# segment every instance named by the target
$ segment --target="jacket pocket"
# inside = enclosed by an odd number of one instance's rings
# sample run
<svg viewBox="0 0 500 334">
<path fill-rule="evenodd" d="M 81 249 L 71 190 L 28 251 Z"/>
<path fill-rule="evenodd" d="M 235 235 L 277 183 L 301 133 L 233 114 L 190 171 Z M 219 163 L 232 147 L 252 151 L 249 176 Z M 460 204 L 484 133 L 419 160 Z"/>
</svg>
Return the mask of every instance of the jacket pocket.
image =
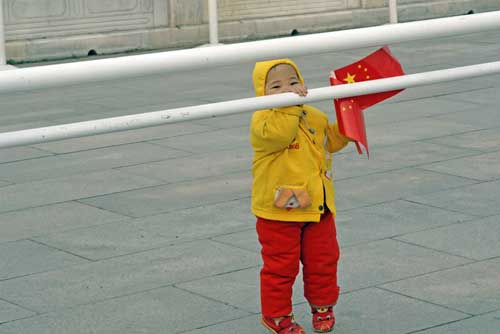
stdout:
<svg viewBox="0 0 500 334">
<path fill-rule="evenodd" d="M 312 202 L 311 198 L 307 191 L 305 187 L 296 187 L 284 186 L 282 187 L 278 187 L 275 189 L 274 202 L 274 206 L 284 209 L 288 209 L 299 208 L 304 209 L 311 206 Z"/>
</svg>

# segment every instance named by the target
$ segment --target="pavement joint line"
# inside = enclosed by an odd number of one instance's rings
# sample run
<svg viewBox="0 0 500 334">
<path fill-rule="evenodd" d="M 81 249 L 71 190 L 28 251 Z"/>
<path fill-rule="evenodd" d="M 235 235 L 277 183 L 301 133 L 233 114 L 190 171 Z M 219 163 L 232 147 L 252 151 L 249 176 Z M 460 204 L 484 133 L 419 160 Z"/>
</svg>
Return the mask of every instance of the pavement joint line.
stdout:
<svg viewBox="0 0 500 334">
<path fill-rule="evenodd" d="M 413 165 L 409 165 L 390 169 L 386 169 L 376 170 L 373 172 L 368 172 L 368 173 L 356 176 L 351 176 L 342 178 L 338 178 L 333 181 L 338 181 L 349 180 L 363 177 L 368 176 L 390 172 L 399 171 L 410 168 L 421 169 L 426 165 L 439 163 L 451 161 L 471 157 L 479 156 L 486 154 L 483 152 L 472 152 L 470 153 L 465 153 L 459 156 L 441 160 L 431 161 L 426 162 L 422 163 L 417 163 Z M 459 176 L 451 174 L 448 175 L 452 176 L 466 178 L 466 177 Z M 485 180 L 479 180 L 468 178 L 472 180 L 479 182 Z M 430 143 L 426 143 L 435 145 L 440 146 L 440 144 Z M 430 172 L 438 172 L 431 170 L 424 170 Z M 389 146 L 383 148 L 390 148 Z M 397 145 L 391 145 L 392 147 Z"/>
<path fill-rule="evenodd" d="M 28 311 L 34 313 L 34 315 L 38 315 L 40 313 L 36 311 L 24 306 L 6 299 L 5 299 L 0 296 L 0 301 L 2 301 L 7 303 L 18 307 Z M 0 322 L 1 325 L 3 323 L 1 322 Z M 18 319 L 17 319 L 15 320 L 20 320 Z"/>
<path fill-rule="evenodd" d="M 472 263 L 478 261 L 479 259 L 470 258 L 468 257 L 438 249 L 430 247 L 404 240 L 399 239 L 396 237 L 391 237 L 390 239 L 406 244 L 421 248 L 440 253 L 460 258 L 470 261 Z M 459 224 L 461 223 L 456 223 Z M 451 225 L 446 225 L 449 226 Z"/>
<path fill-rule="evenodd" d="M 0 217 L 5 214 L 12 214 L 18 212 L 26 211 L 26 210 L 42 208 L 68 203 L 72 203 L 72 202 L 80 204 L 78 205 L 83 205 L 96 209 L 95 207 L 86 203 L 82 203 L 77 200 L 72 200 L 68 201 L 55 203 L 52 203 L 36 206 L 26 208 L 22 208 L 9 211 L 1 212 L 0 213 Z M 111 213 L 122 216 L 122 217 L 115 219 L 118 220 L 121 218 L 125 219 L 130 218 L 136 219 L 134 217 L 130 217 L 120 213 L 115 213 L 105 209 L 98 208 L 97 209 L 104 211 L 112 212 Z M 89 227 L 103 225 L 108 224 L 106 223 L 100 223 L 98 224 L 86 226 L 84 227 Z M 75 227 L 77 228 L 73 228 L 66 230 L 62 230 L 64 231 L 68 231 L 83 228 L 81 227 Z M 11 240 L 14 241 L 24 240 L 26 238 L 24 238 L 16 240 Z M 46 233 L 38 235 L 35 236 L 45 235 Z M 111 223 L 112 221 L 108 222 Z"/>
<path fill-rule="evenodd" d="M 175 148 L 167 144 L 163 144 L 157 143 L 158 139 L 154 139 L 150 141 L 147 141 L 149 144 L 164 148 L 173 149 L 190 154 L 190 156 L 192 156 L 200 153 L 198 153 L 198 152 L 186 150 L 186 149 L 179 148 Z M 164 139 L 168 139 L 170 138 L 166 138 Z M 158 140 L 162 140 L 163 139 L 161 139 Z"/>
<path fill-rule="evenodd" d="M 191 183 L 195 181 L 205 180 L 213 178 L 221 178 L 222 175 L 218 175 L 216 176 L 209 176 L 192 179 L 184 180 L 176 182 L 167 182 L 162 184 L 147 186 L 131 189 L 104 194 L 93 196 L 80 198 L 71 200 L 79 202 L 83 200 L 95 199 L 109 196 L 148 189 L 152 189 L 166 186 L 182 184 Z M 221 203 L 228 202 L 226 201 L 218 201 L 214 202 L 206 203 L 196 206 L 190 207 L 177 208 L 177 209 L 158 212 L 150 215 L 134 216 L 130 216 L 123 213 L 119 213 L 120 215 L 124 215 L 130 218 L 141 218 L 159 215 L 167 213 L 178 210 L 183 210 L 188 209 Z M 109 211 L 115 213 L 115 212 L 108 209 L 102 208 L 96 205 L 85 203 L 88 205 L 100 209 Z M 226 175 L 241 174 L 241 171 L 232 172 L 223 174 Z M 234 198 L 233 200 L 238 200 L 246 198 L 249 198 L 249 196 L 245 196 L 243 197 Z M 6 213 L 11 211 L 3 211 L 5 212 L 0 212 L 0 214 Z M 65 202 L 59 202 L 55 203 L 48 203 L 53 204 L 63 203 Z M 23 210 L 29 208 L 22 208 Z"/>
<path fill-rule="evenodd" d="M 453 174 L 445 172 L 432 170 L 430 169 L 426 169 L 425 166 L 417 166 L 418 169 L 430 172 L 438 173 L 443 175 L 452 176 L 463 178 L 465 178 L 473 181 L 477 181 L 481 183 L 486 183 L 498 181 L 500 178 L 500 174 L 498 177 L 494 177 L 486 179 L 476 179 L 468 177 Z M 478 154 L 480 155 L 476 155 L 458 158 L 457 159 L 447 160 L 448 161 L 457 160 L 465 158 L 474 157 L 480 156 L 485 154 Z"/>
<path fill-rule="evenodd" d="M 0 162 L 0 165 L 3 165 L 12 163 L 16 163 L 34 160 L 47 157 L 56 156 L 57 154 L 46 151 L 48 152 L 45 152 L 49 154 L 42 156 L 31 157 L 22 159 L 12 160 L 8 161 Z M 32 149 L 34 147 L 24 146 L 20 146 L 23 147 L 27 147 Z M 5 149 L 6 150 L 9 148 Z M 1 154 L 1 149 L 0 152 Z"/>
<path fill-rule="evenodd" d="M 192 291 L 188 289 L 177 286 L 177 284 L 173 284 L 172 287 L 176 289 L 180 290 L 192 295 L 200 297 L 207 300 L 228 306 L 236 310 L 244 312 L 249 314 L 253 314 L 253 313 L 245 309 L 243 309 L 234 305 L 230 303 L 219 300 L 215 298 L 210 297 L 203 294 Z"/>
<path fill-rule="evenodd" d="M 497 214 L 482 216 L 484 215 L 478 215 L 473 213 L 467 212 L 465 212 L 458 210 L 447 208 L 445 208 L 433 205 L 427 203 L 423 203 L 413 200 L 403 198 L 402 200 L 411 203 L 429 207 L 455 213 L 457 213 L 470 216 L 472 218 L 482 218 L 491 216 L 495 216 Z"/>
<path fill-rule="evenodd" d="M 32 238 L 29 238 L 25 240 L 28 240 L 32 242 L 49 248 L 57 250 L 82 259 L 88 261 L 92 263 L 97 261 L 91 259 L 64 249 L 53 246 Z"/>
<path fill-rule="evenodd" d="M 405 277 L 389 281 L 376 284 L 366 288 L 375 288 L 383 288 L 383 285 L 387 285 L 389 284 L 396 283 L 410 279 L 413 279 L 431 275 L 438 273 L 457 269 L 458 268 L 465 267 L 479 263 L 489 261 L 493 259 L 485 259 L 483 260 L 476 260 L 472 262 L 468 262 L 460 264 L 455 265 L 450 267 L 442 268 L 428 272 L 421 273 L 416 275 Z M 365 287 L 354 290 L 356 291 L 360 290 L 365 289 L 365 288 Z M 492 258 L 495 259 L 500 258 L 500 256 L 498 257 Z"/>
<path fill-rule="evenodd" d="M 144 143 L 148 143 L 154 145 L 159 145 L 151 141 L 162 140 L 183 136 L 199 134 L 205 133 L 209 133 L 213 132 L 213 129 L 208 129 L 205 131 L 198 131 L 187 133 L 171 136 L 161 137 L 144 140 L 134 141 L 128 142 L 88 148 L 80 150 L 65 152 L 58 153 L 36 147 L 36 145 L 55 143 L 78 139 L 79 138 L 72 138 L 49 142 L 45 143 L 26 145 L 20 147 L 27 147 L 34 148 L 57 155 L 62 155 L 76 153 L 84 152 L 102 149 L 116 147 L 124 146 L 133 144 Z M 133 130 L 128 130 L 89 136 L 79 137 L 80 138 L 96 137 L 97 136 L 107 135 L 129 131 L 140 130 L 140 129 L 131 129 Z M 170 147 L 163 145 L 165 147 L 181 151 L 184 151 L 188 153 L 192 153 L 192 152 Z M 25 160 L 37 159 L 37 157 L 33 158 L 27 159 Z M 170 124 L 166 124 L 162 126 L 166 126 Z M 140 128 L 145 129 L 147 128 Z"/>
<path fill-rule="evenodd" d="M 252 196 L 245 196 L 240 198 L 234 198 L 230 200 L 224 200 L 216 202 L 205 204 L 198 205 L 190 207 L 184 208 L 176 208 L 169 210 L 161 212 L 143 216 L 137 217 L 125 215 L 124 213 L 120 213 L 114 212 L 108 209 L 101 208 L 84 202 L 79 202 L 79 200 L 72 200 L 75 202 L 86 205 L 90 207 L 96 208 L 102 210 L 108 211 L 112 213 L 121 215 L 125 218 L 130 218 L 134 220 L 138 220 L 146 218 L 154 217 L 176 212 L 193 209 L 200 208 L 208 206 L 213 206 L 225 203 L 234 202 L 239 201 L 245 199 L 250 199 Z M 24 209 L 19 209 L 18 211 L 26 210 Z M 53 205 L 49 204 L 47 205 Z"/>
<path fill-rule="evenodd" d="M 432 302 L 427 300 L 402 293 L 385 288 L 377 286 L 375 288 L 380 290 L 398 295 L 415 300 L 429 304 L 443 308 L 453 311 L 461 313 L 469 317 L 474 316 L 474 314 L 468 313 L 461 310 L 444 305 Z"/>
<path fill-rule="evenodd" d="M 423 171 L 430 172 L 446 176 L 450 176 L 460 178 L 477 182 L 476 184 L 486 183 L 494 181 L 495 180 L 486 180 L 476 179 L 469 177 L 457 175 L 440 171 L 429 170 L 425 169 L 425 167 L 421 165 L 421 166 L 412 167 L 414 168 Z M 452 160 L 448 160 L 446 161 L 457 160 L 455 159 L 450 159 Z M 480 155 L 484 155 L 482 154 L 478 154 Z M 474 156 L 478 156 L 478 155 L 474 155 Z"/>
<path fill-rule="evenodd" d="M 413 102 L 419 100 L 437 98 L 445 98 L 450 95 L 455 95 L 489 89 L 494 88 L 496 88 L 496 86 L 483 86 L 485 87 L 470 88 L 472 89 L 454 91 L 441 94 L 432 95 L 428 95 L 412 98 L 405 99 L 405 98 L 398 99 L 396 100 L 388 101 L 387 104 L 393 104 L 405 102 Z M 469 103 L 471 102 L 469 101 L 463 101 Z M 413 91 L 416 88 L 412 88 Z"/>
<path fill-rule="evenodd" d="M 214 240 L 213 237 L 210 237 L 209 240 L 228 246 L 229 246 L 242 250 L 250 251 L 251 250 L 235 245 L 230 243 L 217 240 Z M 260 254 L 260 252 L 258 251 L 251 251 L 256 254 Z"/>
<path fill-rule="evenodd" d="M 195 238 L 178 242 L 171 240 L 165 241 L 165 243 L 151 248 L 134 251 L 128 253 L 99 258 L 100 259 L 89 259 L 82 256 L 65 251 L 70 254 L 81 257 L 91 262 L 89 263 L 95 263 L 102 262 L 139 254 L 146 253 L 152 251 L 163 249 L 167 249 L 171 247 L 193 243 L 205 240 L 223 245 L 226 247 L 237 248 L 249 253 L 257 254 L 247 249 L 237 247 L 230 245 L 217 242 L 206 237 L 201 237 L 199 238 Z M 46 272 L 58 270 L 63 268 L 59 268 L 54 270 L 44 271 Z M 74 266 L 83 265 L 81 264 L 71 265 Z M 48 245 L 42 244 L 48 247 Z M 23 276 L 29 276 L 28 274 Z"/>
<path fill-rule="evenodd" d="M 183 284 L 206 279 L 236 272 L 260 267 L 260 265 L 256 266 L 252 266 L 220 273 L 213 275 L 204 276 L 189 280 L 175 282 L 146 289 L 124 294 L 94 300 L 89 302 L 79 303 L 73 304 L 60 309 L 56 309 L 45 312 L 41 312 L 33 311 L 25 307 L 16 304 L 4 299 L 0 298 L 2 300 L 9 303 L 23 308 L 36 314 L 26 317 L 27 318 L 31 318 L 43 315 L 50 314 L 55 314 L 60 313 L 65 310 L 71 310 L 86 306 L 105 302 L 122 298 L 129 297 L 146 293 L 156 290 L 172 287 L 177 288 L 173 285 Z M 251 315 L 255 315 L 248 311 L 244 311 Z M 9 321 L 10 323 L 21 319 Z"/>
<path fill-rule="evenodd" d="M 210 324 L 198 327 L 193 329 L 189 329 L 175 332 L 174 334 L 182 334 L 194 331 L 194 330 L 198 330 L 215 326 L 227 323 L 234 321 L 240 320 L 253 317 L 259 314 L 260 313 L 254 313 L 252 314 L 246 315 L 232 319 L 221 321 L 220 321 Z M 257 323 L 259 322 L 258 320 Z"/>
<path fill-rule="evenodd" d="M 403 141 L 397 143 L 377 145 L 377 144 L 372 145 L 372 151 L 379 148 L 390 148 L 396 146 L 400 146 L 405 144 L 418 143 L 422 142 L 426 143 L 433 140 L 444 138 L 457 136 L 470 134 L 471 133 L 485 131 L 492 130 L 500 128 L 499 126 L 491 126 L 493 127 L 481 128 L 458 132 L 439 136 L 431 137 L 416 139 L 403 140 Z M 353 153 L 350 151 L 344 152 L 340 151 L 342 152 L 335 155 Z M 465 148 L 461 147 L 457 147 L 466 150 L 476 150 L 474 149 Z M 441 145 L 443 144 L 435 143 L 431 142 L 431 144 Z M 487 151 L 488 154 L 492 151 Z M 426 117 L 421 117 L 424 118 Z"/>
<path fill-rule="evenodd" d="M 210 237 L 211 238 L 216 238 L 224 236 L 228 236 L 236 233 L 245 232 L 253 230 L 255 230 L 255 223 L 252 223 L 254 226 L 250 228 L 246 228 L 235 231 L 230 232 L 226 232 L 215 235 Z"/>
<path fill-rule="evenodd" d="M 436 325 L 413 331 L 411 331 L 404 334 L 414 334 L 419 333 L 430 330 L 431 329 L 442 327 L 455 323 L 470 319 L 476 317 L 474 316 L 469 316 L 464 318 L 451 321 L 450 321 Z"/>
<path fill-rule="evenodd" d="M 199 153 L 180 150 L 186 153 L 192 153 L 189 155 L 185 156 L 171 157 L 169 158 L 156 161 L 150 161 L 121 166 L 117 167 L 113 167 L 112 169 L 117 169 L 133 167 L 149 164 L 156 164 L 168 161 L 177 160 L 187 159 L 191 158 L 195 156 L 210 156 L 214 152 Z M 238 152 L 241 150 L 239 149 L 228 149 L 230 150 L 225 150 L 217 151 L 215 152 L 220 152 L 233 151 Z M 160 146 L 164 148 L 168 146 L 159 145 L 154 143 L 151 143 L 156 146 Z M 248 169 L 244 169 L 243 171 L 250 170 Z M 178 150 L 179 149 L 173 148 L 174 150 Z M 222 175 L 226 175 L 224 174 L 219 174 Z"/>
</svg>

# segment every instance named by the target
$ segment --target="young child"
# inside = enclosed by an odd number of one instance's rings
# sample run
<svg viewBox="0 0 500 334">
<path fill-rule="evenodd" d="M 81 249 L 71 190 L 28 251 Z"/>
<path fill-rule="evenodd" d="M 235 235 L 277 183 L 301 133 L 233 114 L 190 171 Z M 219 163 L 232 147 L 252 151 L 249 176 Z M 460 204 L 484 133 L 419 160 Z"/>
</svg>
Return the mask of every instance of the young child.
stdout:
<svg viewBox="0 0 500 334">
<path fill-rule="evenodd" d="M 252 211 L 257 217 L 257 230 L 264 264 L 260 274 L 262 319 L 262 324 L 276 334 L 304 333 L 303 328 L 295 322 L 292 312 L 292 287 L 299 270 L 299 261 L 303 264 L 304 294 L 311 306 L 313 327 L 316 332 L 331 332 L 335 322 L 333 310 L 339 295 L 339 288 L 337 284 L 337 264 L 339 257 L 339 248 L 336 236 L 334 194 L 331 172 L 331 154 L 345 147 L 350 140 L 340 134 L 337 124 L 329 124 L 326 114 L 311 106 L 301 105 L 255 111 L 251 123 L 251 142 L 254 152 L 253 168 Z M 253 75 L 256 96 L 293 92 L 301 96 L 307 96 L 307 88 L 295 63 L 288 58 L 256 63 Z"/>
</svg>

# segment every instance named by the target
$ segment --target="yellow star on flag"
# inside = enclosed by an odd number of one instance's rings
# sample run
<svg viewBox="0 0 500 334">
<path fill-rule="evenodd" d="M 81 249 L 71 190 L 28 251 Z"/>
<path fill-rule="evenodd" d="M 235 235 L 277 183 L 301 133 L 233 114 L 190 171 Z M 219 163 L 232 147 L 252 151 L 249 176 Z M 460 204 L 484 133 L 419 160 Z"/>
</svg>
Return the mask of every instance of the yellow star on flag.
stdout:
<svg viewBox="0 0 500 334">
<path fill-rule="evenodd" d="M 356 74 L 351 75 L 348 71 L 347 76 L 347 77 L 343 79 L 345 82 L 350 83 L 355 83 L 356 81 L 354 80 L 356 76 Z"/>
</svg>

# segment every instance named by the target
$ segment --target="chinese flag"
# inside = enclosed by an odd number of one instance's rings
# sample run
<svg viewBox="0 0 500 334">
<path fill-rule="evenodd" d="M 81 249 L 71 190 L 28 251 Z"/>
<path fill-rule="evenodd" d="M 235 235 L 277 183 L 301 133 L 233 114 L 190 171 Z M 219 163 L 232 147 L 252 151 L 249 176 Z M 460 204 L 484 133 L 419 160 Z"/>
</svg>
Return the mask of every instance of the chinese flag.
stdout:
<svg viewBox="0 0 500 334">
<path fill-rule="evenodd" d="M 330 79 L 331 85 L 344 84 L 352 83 L 385 78 L 390 77 L 404 75 L 403 69 L 397 59 L 393 57 L 387 45 L 364 58 L 354 63 L 339 69 L 333 71 Z M 360 143 L 364 146 L 368 155 L 368 146 L 365 127 L 364 123 L 363 110 L 371 106 L 397 94 L 403 90 L 395 90 L 397 91 L 384 92 L 365 95 L 347 98 L 335 99 L 335 106 L 339 128 L 342 134 L 354 140 L 359 154 L 362 154 Z"/>
</svg>

